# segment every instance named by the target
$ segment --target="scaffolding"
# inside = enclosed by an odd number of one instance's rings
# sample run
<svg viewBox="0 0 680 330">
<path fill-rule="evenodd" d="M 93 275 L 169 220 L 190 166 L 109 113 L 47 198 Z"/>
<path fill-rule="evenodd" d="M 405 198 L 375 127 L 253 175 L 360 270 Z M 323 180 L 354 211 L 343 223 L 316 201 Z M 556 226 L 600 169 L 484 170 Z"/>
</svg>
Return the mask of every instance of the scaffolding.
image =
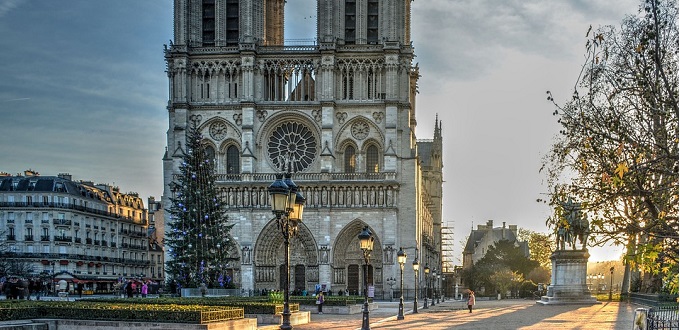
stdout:
<svg viewBox="0 0 680 330">
<path fill-rule="evenodd" d="M 455 243 L 454 238 L 454 230 L 453 226 L 443 226 L 441 229 L 442 236 L 441 240 L 442 248 L 442 267 L 443 273 L 453 273 L 454 269 L 454 247 Z"/>
</svg>

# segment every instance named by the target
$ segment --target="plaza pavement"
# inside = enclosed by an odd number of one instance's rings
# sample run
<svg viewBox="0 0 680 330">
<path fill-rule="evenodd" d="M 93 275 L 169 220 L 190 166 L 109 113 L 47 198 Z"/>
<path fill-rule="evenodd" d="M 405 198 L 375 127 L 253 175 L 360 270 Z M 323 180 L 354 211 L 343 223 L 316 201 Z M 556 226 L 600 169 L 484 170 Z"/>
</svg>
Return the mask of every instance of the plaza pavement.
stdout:
<svg viewBox="0 0 680 330">
<path fill-rule="evenodd" d="M 533 329 L 542 330 L 563 329 L 584 330 L 588 329 L 603 330 L 611 329 L 618 330 L 633 330 L 634 310 L 644 306 L 623 302 L 604 302 L 594 305 L 538 305 L 532 300 L 504 300 L 478 301 L 471 314 L 464 307 L 463 302 L 449 300 L 422 310 L 422 302 L 419 303 L 418 314 L 412 314 L 413 301 L 405 302 L 405 320 L 396 320 L 398 302 L 379 302 L 379 308 L 370 312 L 370 329 L 415 329 L 432 330 L 455 329 L 489 329 L 496 330 Z M 353 330 L 361 328 L 362 314 L 344 315 L 325 314 L 321 315 L 312 312 L 310 324 L 295 325 L 294 330 L 310 330 L 314 329 L 331 330 L 349 329 Z"/>
</svg>

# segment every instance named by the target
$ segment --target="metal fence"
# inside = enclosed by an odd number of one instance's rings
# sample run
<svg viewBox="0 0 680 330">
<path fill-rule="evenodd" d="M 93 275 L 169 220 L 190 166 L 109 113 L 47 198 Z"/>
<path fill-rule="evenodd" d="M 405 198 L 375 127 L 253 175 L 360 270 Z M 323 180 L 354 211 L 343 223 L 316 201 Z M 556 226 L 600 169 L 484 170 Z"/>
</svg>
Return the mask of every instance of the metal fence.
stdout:
<svg viewBox="0 0 680 330">
<path fill-rule="evenodd" d="M 668 330 L 679 329 L 678 306 L 668 306 L 654 307 L 649 309 L 647 313 L 647 330 Z"/>
</svg>

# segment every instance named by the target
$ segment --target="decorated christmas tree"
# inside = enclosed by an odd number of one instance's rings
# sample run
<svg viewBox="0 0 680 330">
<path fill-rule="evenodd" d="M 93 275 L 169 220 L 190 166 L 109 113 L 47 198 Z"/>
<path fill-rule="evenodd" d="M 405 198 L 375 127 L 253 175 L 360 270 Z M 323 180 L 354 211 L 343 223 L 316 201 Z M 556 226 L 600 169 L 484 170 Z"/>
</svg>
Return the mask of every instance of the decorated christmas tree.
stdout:
<svg viewBox="0 0 680 330">
<path fill-rule="evenodd" d="M 165 244 L 171 258 L 166 263 L 166 270 L 169 275 L 168 279 L 171 286 L 199 288 L 204 284 L 208 287 L 231 287 L 230 278 L 225 274 L 228 252 L 232 245 L 228 234 L 234 224 L 229 224 L 222 202 L 219 198 L 215 184 L 216 179 L 214 160 L 206 153 L 202 137 L 194 121 L 187 132 L 185 152 L 179 170 L 179 175 L 175 178 L 169 213 L 171 217 L 165 239 Z"/>
</svg>

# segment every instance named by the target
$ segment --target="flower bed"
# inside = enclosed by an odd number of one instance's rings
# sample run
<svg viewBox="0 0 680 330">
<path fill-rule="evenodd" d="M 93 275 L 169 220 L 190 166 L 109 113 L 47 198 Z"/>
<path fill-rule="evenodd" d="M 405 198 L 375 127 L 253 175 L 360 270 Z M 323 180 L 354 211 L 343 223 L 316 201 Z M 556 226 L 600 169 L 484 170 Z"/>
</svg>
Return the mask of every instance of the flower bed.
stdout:
<svg viewBox="0 0 680 330">
<path fill-rule="evenodd" d="M 283 305 L 279 303 L 268 302 L 266 298 L 260 297 L 206 297 L 176 298 L 164 297 L 155 299 L 141 298 L 115 298 L 93 299 L 86 299 L 90 302 L 125 304 L 150 304 L 165 305 L 169 304 L 182 305 L 196 305 L 209 306 L 232 307 L 242 308 L 245 314 L 280 314 L 283 310 Z M 299 303 L 291 303 L 289 306 L 291 312 L 299 312 Z"/>
<path fill-rule="evenodd" d="M 46 302 L 0 303 L 0 321 L 9 320 L 38 318 L 78 319 L 130 321 L 155 321 L 162 320 L 173 323 L 196 323 L 200 324 L 240 319 L 244 318 L 244 312 L 243 308 L 223 306 L 216 306 L 165 304 L 130 304 L 85 302 L 81 301 L 75 302 Z"/>
</svg>

